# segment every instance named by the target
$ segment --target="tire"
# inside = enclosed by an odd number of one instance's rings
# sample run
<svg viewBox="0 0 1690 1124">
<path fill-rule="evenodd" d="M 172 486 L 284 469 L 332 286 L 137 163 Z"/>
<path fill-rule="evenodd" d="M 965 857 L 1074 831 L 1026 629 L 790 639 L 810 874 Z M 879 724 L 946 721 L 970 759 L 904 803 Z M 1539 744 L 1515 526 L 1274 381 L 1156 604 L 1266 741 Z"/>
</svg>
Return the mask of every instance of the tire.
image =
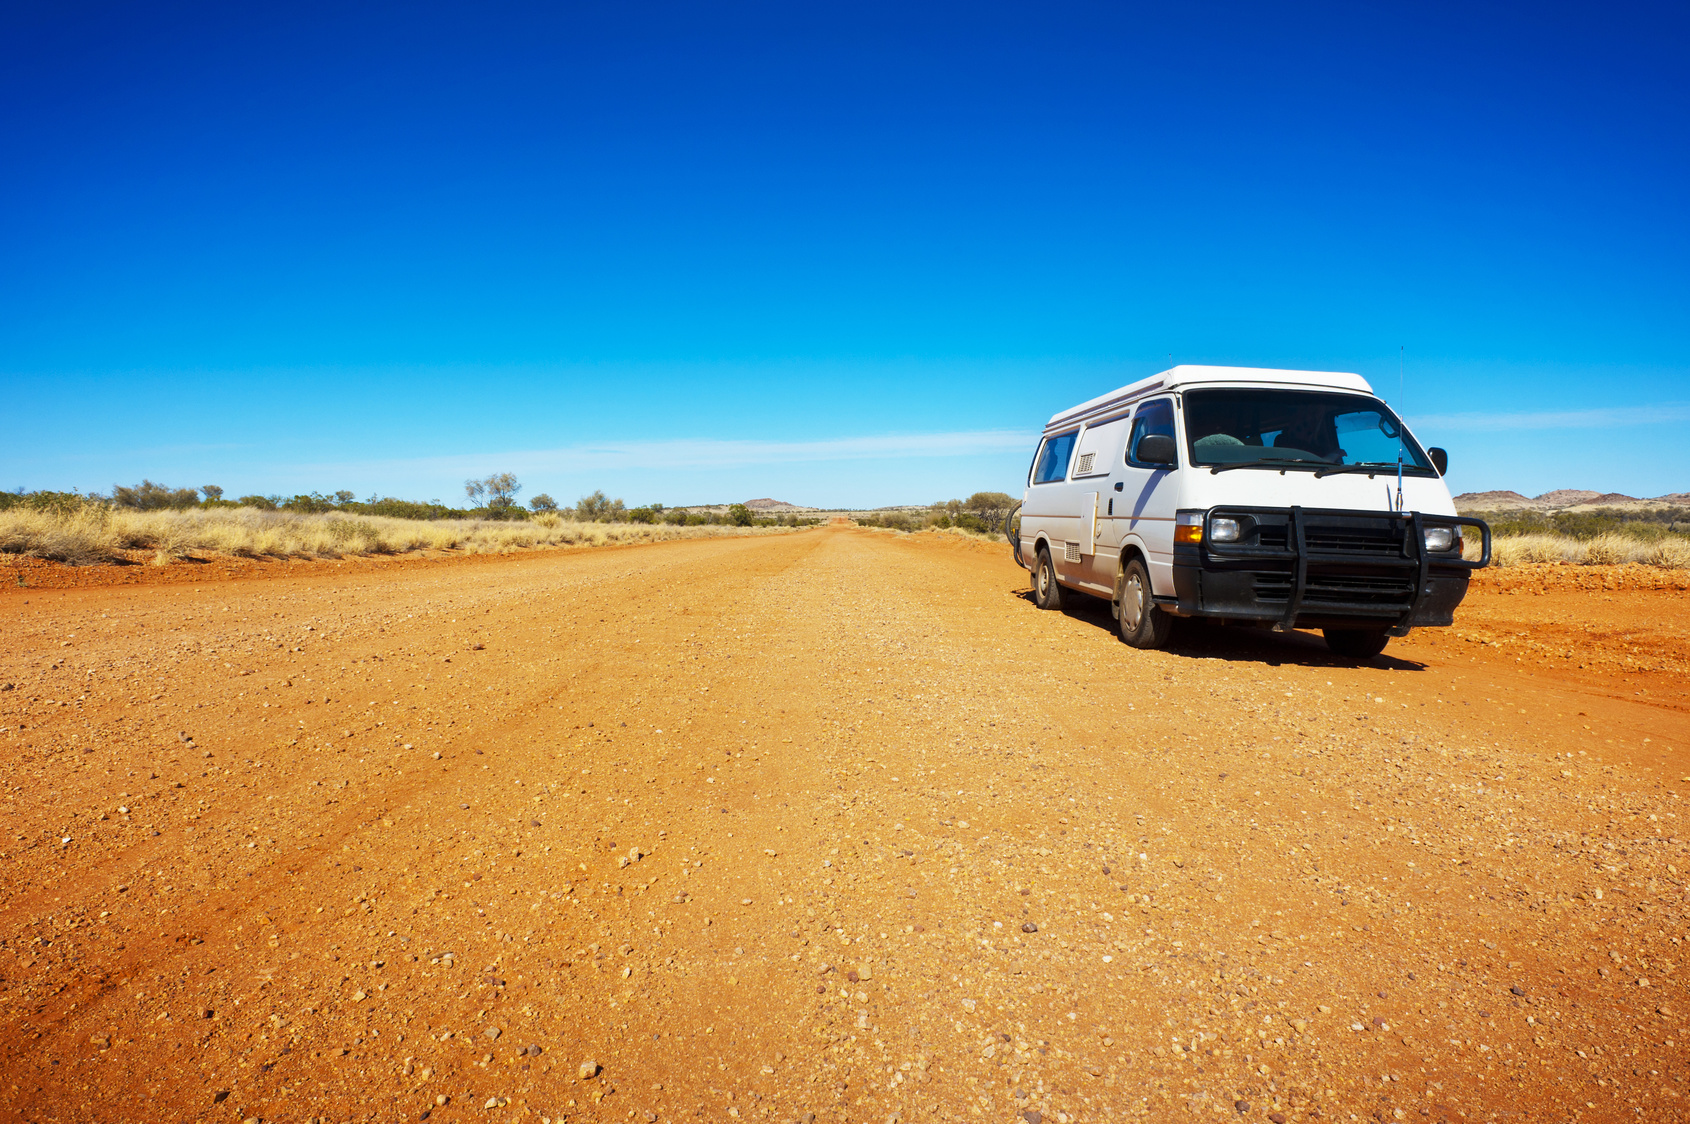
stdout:
<svg viewBox="0 0 1690 1124">
<path fill-rule="evenodd" d="M 1044 610 L 1060 610 L 1062 606 L 1062 593 L 1048 549 L 1041 546 L 1036 552 L 1035 563 L 1032 572 L 1032 582 L 1035 605 Z"/>
<path fill-rule="evenodd" d="M 1387 645 L 1389 637 L 1385 629 L 1324 629 L 1323 633 L 1328 647 L 1334 654 L 1352 659 L 1369 659 L 1379 655 Z"/>
<path fill-rule="evenodd" d="M 1142 559 L 1135 558 L 1128 562 L 1122 571 L 1117 592 L 1120 637 L 1126 644 L 1139 649 L 1157 649 L 1166 645 L 1173 631 L 1174 618 L 1154 604 L 1148 571 Z"/>
</svg>

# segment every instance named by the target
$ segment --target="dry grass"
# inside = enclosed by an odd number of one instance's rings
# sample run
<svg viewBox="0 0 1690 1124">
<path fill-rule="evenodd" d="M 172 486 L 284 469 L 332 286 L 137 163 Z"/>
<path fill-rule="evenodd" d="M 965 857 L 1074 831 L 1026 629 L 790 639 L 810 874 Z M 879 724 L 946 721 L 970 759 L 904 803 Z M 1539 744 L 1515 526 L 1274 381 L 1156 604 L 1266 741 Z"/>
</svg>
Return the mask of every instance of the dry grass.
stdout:
<svg viewBox="0 0 1690 1124">
<path fill-rule="evenodd" d="M 1547 534 L 1500 536 L 1493 539 L 1493 565 L 1503 567 L 1532 563 L 1561 563 L 1591 565 L 1635 563 L 1673 569 L 1690 569 L 1690 539 L 1677 535 L 1668 536 L 1651 542 L 1620 534 L 1608 533 L 1585 539 Z M 1477 557 L 1477 543 L 1469 539 L 1468 557 Z"/>
<path fill-rule="evenodd" d="M 351 555 L 394 554 L 428 550 L 498 553 L 528 549 L 653 542 L 689 538 L 787 533 L 791 528 L 572 523 L 551 514 L 523 522 L 468 520 L 428 521 L 334 514 L 301 515 L 244 508 L 132 511 L 90 504 L 69 512 L 39 511 L 18 506 L 0 513 L 0 553 L 18 554 L 75 564 L 133 560 L 135 552 L 151 552 L 155 565 L 196 554 L 278 558 L 334 558 Z"/>
</svg>

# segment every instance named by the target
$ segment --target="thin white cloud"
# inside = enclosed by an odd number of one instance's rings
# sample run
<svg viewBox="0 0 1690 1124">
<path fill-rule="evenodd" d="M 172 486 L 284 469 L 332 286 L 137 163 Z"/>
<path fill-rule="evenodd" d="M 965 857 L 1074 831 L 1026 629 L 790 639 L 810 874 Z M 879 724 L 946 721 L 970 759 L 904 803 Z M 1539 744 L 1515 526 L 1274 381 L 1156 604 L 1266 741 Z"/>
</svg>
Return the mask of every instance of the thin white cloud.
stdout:
<svg viewBox="0 0 1690 1124">
<path fill-rule="evenodd" d="M 397 459 L 346 465 L 301 466 L 316 469 L 376 468 L 416 475 L 480 473 L 492 465 L 521 473 L 622 469 L 705 469 L 755 465 L 870 460 L 951 458 L 994 454 L 1011 450 L 1030 452 L 1038 435 L 1013 431 L 992 430 L 928 434 L 849 437 L 802 442 L 688 439 L 647 442 L 591 443 L 552 449 L 456 454 L 434 457 Z"/>
<path fill-rule="evenodd" d="M 1598 429 L 1690 421 L 1690 403 L 1664 403 L 1659 405 L 1638 407 L 1602 407 L 1583 410 L 1504 413 L 1461 413 L 1412 417 L 1409 422 L 1414 430 L 1421 433 L 1438 430 L 1477 431 L 1574 429 Z"/>
</svg>

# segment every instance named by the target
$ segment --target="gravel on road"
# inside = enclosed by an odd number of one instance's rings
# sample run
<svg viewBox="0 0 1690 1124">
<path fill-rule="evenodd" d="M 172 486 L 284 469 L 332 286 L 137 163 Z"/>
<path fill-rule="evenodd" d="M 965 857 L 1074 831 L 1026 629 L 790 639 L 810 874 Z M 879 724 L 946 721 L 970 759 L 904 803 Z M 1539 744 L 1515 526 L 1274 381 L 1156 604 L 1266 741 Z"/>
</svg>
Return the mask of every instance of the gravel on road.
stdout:
<svg viewBox="0 0 1690 1124">
<path fill-rule="evenodd" d="M 1192 627 L 1161 653 L 1126 648 L 1102 603 L 1040 613 L 1003 546 L 833 527 L 774 539 L 705 541 L 411 568 L 290 567 L 282 577 L 0 593 L 0 1120 L 1005 1120 L 1667 1120 L 1688 1118 L 1685 968 L 1690 647 L 1683 589 L 1607 576 L 1596 589 L 1531 569 L 1480 578 L 1454 629 L 1417 633 L 1363 664 L 1331 657 L 1317 637 Z"/>
</svg>

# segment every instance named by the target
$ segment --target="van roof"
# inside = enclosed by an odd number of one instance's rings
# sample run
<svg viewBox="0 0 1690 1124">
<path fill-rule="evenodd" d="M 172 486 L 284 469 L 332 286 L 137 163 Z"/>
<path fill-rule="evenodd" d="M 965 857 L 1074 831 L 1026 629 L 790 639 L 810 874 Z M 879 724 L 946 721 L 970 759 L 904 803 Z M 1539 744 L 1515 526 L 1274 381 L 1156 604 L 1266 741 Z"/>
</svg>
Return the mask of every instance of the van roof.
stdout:
<svg viewBox="0 0 1690 1124">
<path fill-rule="evenodd" d="M 1129 404 L 1138 398 L 1154 392 L 1211 383 L 1220 384 L 1256 383 L 1340 390 L 1372 394 L 1372 389 L 1365 379 L 1354 373 L 1195 365 L 1179 365 L 1161 373 L 1128 385 L 1055 414 L 1047 424 L 1047 430 L 1082 421 Z"/>
</svg>

